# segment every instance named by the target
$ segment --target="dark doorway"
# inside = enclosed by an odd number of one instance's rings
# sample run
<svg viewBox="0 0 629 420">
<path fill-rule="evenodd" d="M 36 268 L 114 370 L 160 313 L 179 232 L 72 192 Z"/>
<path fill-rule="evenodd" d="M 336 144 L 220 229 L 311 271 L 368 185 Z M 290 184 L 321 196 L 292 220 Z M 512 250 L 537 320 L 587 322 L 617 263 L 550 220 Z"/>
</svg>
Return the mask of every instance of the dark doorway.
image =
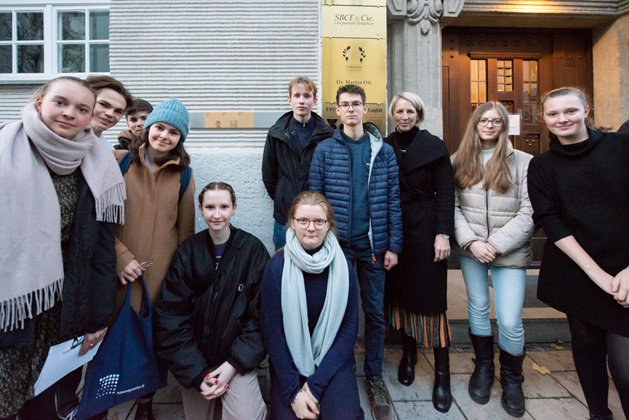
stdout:
<svg viewBox="0 0 629 420">
<path fill-rule="evenodd" d="M 592 93 L 591 33 L 587 30 L 509 30 L 502 28 L 444 28 L 443 33 L 443 62 L 444 122 L 444 140 L 451 153 L 456 150 L 470 114 L 479 103 L 490 101 L 500 101 L 511 113 L 520 115 L 520 134 L 512 138 L 516 148 L 535 155 L 547 149 L 548 136 L 537 116 L 540 96 L 545 92 L 560 86 L 578 86 Z"/>
</svg>

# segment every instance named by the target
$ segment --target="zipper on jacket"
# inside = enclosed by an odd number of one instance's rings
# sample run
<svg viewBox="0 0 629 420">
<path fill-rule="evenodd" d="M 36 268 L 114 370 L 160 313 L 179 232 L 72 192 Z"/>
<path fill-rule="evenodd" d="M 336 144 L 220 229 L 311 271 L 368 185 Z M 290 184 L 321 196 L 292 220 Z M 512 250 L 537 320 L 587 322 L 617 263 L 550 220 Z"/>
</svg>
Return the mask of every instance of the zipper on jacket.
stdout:
<svg viewBox="0 0 629 420">
<path fill-rule="evenodd" d="M 341 138 L 345 143 L 344 146 L 346 147 L 348 155 L 349 167 L 348 166 L 350 182 L 349 189 L 349 205 L 348 230 L 347 235 L 348 233 L 348 247 L 352 246 L 351 236 L 352 230 L 351 226 L 352 224 L 352 204 L 353 206 L 352 197 L 352 189 L 353 181 L 351 177 L 352 171 L 352 156 L 346 139 L 344 138 L 342 133 L 339 133 Z"/>
<path fill-rule="evenodd" d="M 489 215 L 489 190 L 485 190 L 486 198 L 486 243 L 488 240 L 489 235 L 490 237 Z"/>
</svg>

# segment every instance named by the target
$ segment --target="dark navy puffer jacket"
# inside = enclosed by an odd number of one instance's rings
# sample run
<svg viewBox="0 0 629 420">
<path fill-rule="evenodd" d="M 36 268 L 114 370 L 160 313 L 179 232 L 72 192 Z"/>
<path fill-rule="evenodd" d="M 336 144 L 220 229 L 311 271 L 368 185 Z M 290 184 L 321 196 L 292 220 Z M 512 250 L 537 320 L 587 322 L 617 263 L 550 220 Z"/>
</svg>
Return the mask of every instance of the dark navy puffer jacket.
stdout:
<svg viewBox="0 0 629 420">
<path fill-rule="evenodd" d="M 402 223 L 399 190 L 398 168 L 394 152 L 391 146 L 384 143 L 378 128 L 369 122 L 363 126 L 370 138 L 371 150 L 368 197 L 368 207 L 370 219 L 369 237 L 374 255 L 382 254 L 388 251 L 399 253 L 402 247 Z M 346 142 L 341 133 L 342 126 L 339 126 L 332 137 L 320 143 L 315 150 L 309 174 L 309 189 L 324 194 L 331 204 L 337 222 L 338 238 L 342 247 L 351 247 L 350 235 L 351 229 L 351 190 L 352 186 L 350 152 Z"/>
</svg>

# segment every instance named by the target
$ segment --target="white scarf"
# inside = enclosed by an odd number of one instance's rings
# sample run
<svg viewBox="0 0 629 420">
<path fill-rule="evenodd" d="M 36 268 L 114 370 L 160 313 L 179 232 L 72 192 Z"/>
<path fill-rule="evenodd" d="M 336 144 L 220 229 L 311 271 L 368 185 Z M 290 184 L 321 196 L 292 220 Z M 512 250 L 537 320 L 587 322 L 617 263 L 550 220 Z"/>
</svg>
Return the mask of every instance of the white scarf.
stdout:
<svg viewBox="0 0 629 420">
<path fill-rule="evenodd" d="M 52 307 L 61 295 L 64 274 L 60 240 L 61 230 L 59 201 L 49 171 L 59 175 L 67 175 L 79 168 L 94 197 L 96 206 L 96 220 L 122 223 L 124 215 L 124 202 L 126 195 L 123 179 L 113 154 L 96 138 L 91 130 L 80 132 L 71 141 L 59 136 L 50 130 L 43 122 L 33 102 L 24 108 L 21 121 L 0 124 L 0 330 L 5 331 L 23 327 L 25 319 L 31 318 Z"/>
<path fill-rule="evenodd" d="M 286 244 L 284 248 L 284 260 L 281 289 L 281 303 L 283 315 L 283 323 L 287 344 L 299 373 L 306 377 L 311 376 L 333 344 L 345 314 L 349 292 L 349 272 L 346 258 L 334 234 L 330 232 L 326 235 L 322 248 L 313 255 L 307 253 L 297 238 L 293 229 L 289 228 L 286 235 Z M 329 267 L 325 302 L 311 338 L 309 331 L 307 305 L 303 273 L 320 273 Z"/>
</svg>

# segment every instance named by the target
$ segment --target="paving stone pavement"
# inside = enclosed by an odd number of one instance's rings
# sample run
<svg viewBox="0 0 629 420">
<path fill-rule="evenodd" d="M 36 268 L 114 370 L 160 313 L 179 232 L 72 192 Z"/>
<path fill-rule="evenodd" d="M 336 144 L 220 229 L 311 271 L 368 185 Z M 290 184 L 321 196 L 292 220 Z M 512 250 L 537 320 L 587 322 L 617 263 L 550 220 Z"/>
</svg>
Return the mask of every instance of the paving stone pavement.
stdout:
<svg viewBox="0 0 629 420">
<path fill-rule="evenodd" d="M 393 403 L 393 414 L 395 419 L 512 419 L 503 410 L 500 402 L 501 390 L 498 378 L 498 353 L 495 354 L 497 370 L 490 401 L 485 405 L 478 405 L 471 400 L 467 391 L 468 380 L 473 368 L 472 360 L 473 352 L 469 346 L 454 346 L 451 351 L 451 383 L 453 398 L 453 405 L 447 414 L 438 413 L 433 407 L 431 400 L 434 371 L 433 351 L 420 349 L 414 384 L 408 387 L 402 386 L 397 380 L 397 368 L 401 355 L 401 347 L 392 345 L 386 347 L 383 370 L 383 376 Z M 525 380 L 523 387 L 526 400 L 526 412 L 523 419 L 547 420 L 580 420 L 588 418 L 588 412 L 578 380 L 569 348 L 558 349 L 552 344 L 527 345 L 527 354 L 523 368 Z M 168 387 L 157 392 L 154 403 L 154 413 L 157 419 L 170 420 L 185 419 L 176 380 L 171 375 Z M 362 369 L 364 350 L 360 340 L 355 349 L 357 376 L 361 400 L 366 419 L 372 419 L 365 387 L 365 378 Z M 135 407 L 132 401 L 110 409 L 109 420 L 133 419 Z M 610 378 L 610 408 L 613 412 L 616 420 L 625 420 L 616 390 Z M 534 364 L 548 369 L 549 373 L 543 374 L 533 368 Z"/>
</svg>

